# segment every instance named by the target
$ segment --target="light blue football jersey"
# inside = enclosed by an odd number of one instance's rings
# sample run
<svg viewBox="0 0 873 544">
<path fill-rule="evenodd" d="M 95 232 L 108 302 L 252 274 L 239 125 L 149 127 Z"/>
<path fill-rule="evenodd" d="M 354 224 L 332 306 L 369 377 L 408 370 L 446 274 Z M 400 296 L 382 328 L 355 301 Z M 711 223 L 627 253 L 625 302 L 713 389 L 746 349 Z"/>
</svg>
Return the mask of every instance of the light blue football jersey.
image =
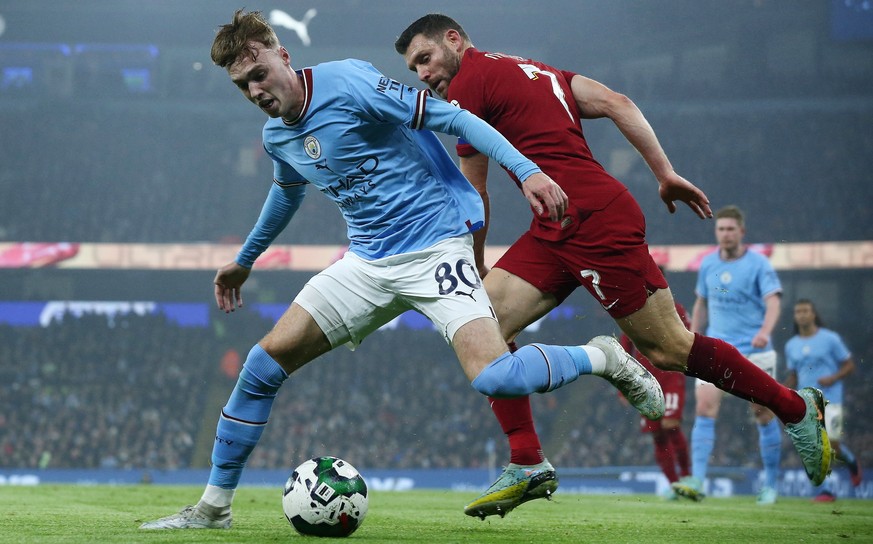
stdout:
<svg viewBox="0 0 873 544">
<path fill-rule="evenodd" d="M 383 75 L 367 62 L 350 59 L 320 64 L 300 71 L 305 88 L 305 102 L 299 118 L 290 123 L 278 118 L 268 120 L 263 129 L 264 147 L 274 163 L 274 182 L 281 187 L 292 187 L 300 182 L 312 185 L 338 205 L 347 223 L 351 251 L 367 260 L 423 249 L 441 240 L 474 231 L 483 225 L 484 213 L 481 198 L 454 163 L 442 144 L 430 130 L 473 136 L 502 162 L 526 176 L 540 170 L 494 131 L 470 113 L 430 96 L 428 92 L 404 85 Z M 240 254 L 252 253 L 245 245 Z M 307 230 L 319 225 L 305 225 Z M 271 204 L 268 198 L 265 213 Z"/>
<path fill-rule="evenodd" d="M 798 380 L 798 389 L 805 387 L 815 387 L 821 389 L 825 397 L 831 402 L 837 404 L 843 404 L 843 380 L 839 380 L 831 386 L 824 387 L 818 383 L 819 378 L 836 373 L 851 354 L 838 333 L 825 328 L 819 328 L 814 335 L 807 337 L 795 335 L 785 345 L 785 355 L 788 369 L 796 371 Z"/>
<path fill-rule="evenodd" d="M 772 349 L 772 341 L 763 349 L 754 349 L 750 343 L 763 324 L 766 309 L 764 298 L 771 294 L 780 293 L 782 289 L 779 279 L 769 260 L 764 255 L 747 249 L 744 255 L 737 260 L 723 261 L 717 251 L 708 255 L 701 262 L 695 290 L 697 295 L 706 299 L 708 312 L 707 335 L 726 341 L 736 347 L 741 353 L 748 354 Z"/>
</svg>

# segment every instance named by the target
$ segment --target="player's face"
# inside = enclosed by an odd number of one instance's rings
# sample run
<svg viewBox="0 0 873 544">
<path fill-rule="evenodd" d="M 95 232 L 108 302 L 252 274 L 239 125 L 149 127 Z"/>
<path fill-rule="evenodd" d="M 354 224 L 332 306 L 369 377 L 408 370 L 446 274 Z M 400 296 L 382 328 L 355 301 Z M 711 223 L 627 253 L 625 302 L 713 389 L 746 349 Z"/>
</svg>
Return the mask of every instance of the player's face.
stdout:
<svg viewBox="0 0 873 544">
<path fill-rule="evenodd" d="M 287 51 L 282 47 L 275 50 L 267 48 L 262 43 L 250 43 L 251 50 L 247 50 L 233 63 L 227 69 L 231 79 L 247 99 L 256 105 L 271 117 L 293 117 L 299 108 L 302 98 L 299 94 L 296 82 L 297 76 L 290 66 L 290 58 Z"/>
<path fill-rule="evenodd" d="M 800 303 L 795 305 L 794 312 L 794 318 L 798 328 L 804 328 L 813 325 L 815 321 L 815 313 L 811 305 L 806 303 Z"/>
<path fill-rule="evenodd" d="M 729 252 L 738 249 L 742 242 L 745 230 L 739 224 L 737 220 L 733 218 L 719 218 L 716 222 L 716 238 L 720 248 Z"/>
<path fill-rule="evenodd" d="M 404 57 L 410 70 L 416 72 L 419 79 L 442 98 L 446 98 L 449 85 L 457 73 L 460 67 L 460 55 L 457 49 L 457 40 L 448 36 L 439 42 L 419 34 L 412 39 Z"/>
</svg>

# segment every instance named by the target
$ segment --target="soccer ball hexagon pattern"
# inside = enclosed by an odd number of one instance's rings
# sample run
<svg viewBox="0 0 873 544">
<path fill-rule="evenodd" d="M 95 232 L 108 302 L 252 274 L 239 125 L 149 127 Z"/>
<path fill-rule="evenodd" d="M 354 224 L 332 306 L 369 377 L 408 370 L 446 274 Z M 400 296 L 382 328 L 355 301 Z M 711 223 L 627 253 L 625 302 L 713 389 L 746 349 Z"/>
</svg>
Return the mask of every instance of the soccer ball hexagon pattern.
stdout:
<svg viewBox="0 0 873 544">
<path fill-rule="evenodd" d="M 368 489 L 363 477 L 352 465 L 341 459 L 330 456 L 324 456 L 309 459 L 296 468 L 284 486 L 282 502 L 284 513 L 290 524 L 300 533 L 304 535 L 328 537 L 344 537 L 350 535 L 362 524 L 368 509 Z"/>
</svg>

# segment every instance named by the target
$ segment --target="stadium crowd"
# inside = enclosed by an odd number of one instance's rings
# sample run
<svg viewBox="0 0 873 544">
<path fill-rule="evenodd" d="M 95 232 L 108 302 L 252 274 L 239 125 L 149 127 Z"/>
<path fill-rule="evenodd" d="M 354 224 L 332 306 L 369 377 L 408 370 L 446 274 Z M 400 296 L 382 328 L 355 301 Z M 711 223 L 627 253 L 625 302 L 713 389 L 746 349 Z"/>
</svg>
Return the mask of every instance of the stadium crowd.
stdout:
<svg viewBox="0 0 873 544">
<path fill-rule="evenodd" d="M 118 317 L 112 320 L 100 315 L 86 315 L 79 319 L 69 317 L 46 328 L 0 327 L 0 466 L 36 468 L 108 468 L 151 467 L 176 468 L 189 466 L 194 442 L 200 423 L 199 416 L 206 392 L 203 376 L 208 370 L 215 344 L 209 330 L 181 328 L 161 318 L 145 316 Z"/>
<path fill-rule="evenodd" d="M 245 336 L 270 324 L 252 312 L 234 314 L 234 334 L 220 328 L 179 327 L 159 316 L 108 317 L 91 315 L 57 321 L 43 328 L 0 327 L 0 468 L 131 468 L 168 469 L 207 466 L 208 448 L 197 453 L 197 440 L 212 441 L 216 412 L 233 381 L 220 366 L 222 352 L 232 345 L 228 339 L 243 329 Z M 248 464 L 257 468 L 285 468 L 313 455 L 332 454 L 354 460 L 356 465 L 373 468 L 483 467 L 508 460 L 506 442 L 485 400 L 470 387 L 441 337 L 431 330 L 398 329 L 378 331 L 354 352 L 341 348 L 301 370 L 275 401 L 270 424 Z M 533 396 L 534 415 L 547 454 L 557 467 L 641 466 L 653 464 L 648 436 L 639 434 L 637 413 L 620 403 L 614 390 L 604 381 L 590 376 L 554 394 Z M 753 424 L 740 402 L 726 402 L 714 466 L 755 467 L 759 463 L 756 447 L 742 430 Z M 847 385 L 848 434 L 864 465 L 873 462 L 873 431 L 860 423 L 873 417 L 869 405 L 860 400 L 873 394 L 869 380 L 854 380 Z M 536 333 L 525 333 L 525 341 L 579 338 L 580 320 L 547 320 Z M 787 444 L 782 467 L 800 467 L 798 459 Z M 866 361 L 872 354 L 868 348 L 857 357 Z M 582 328 L 602 325 L 594 318 Z M 690 426 L 691 414 L 686 414 L 685 426 Z"/>
</svg>

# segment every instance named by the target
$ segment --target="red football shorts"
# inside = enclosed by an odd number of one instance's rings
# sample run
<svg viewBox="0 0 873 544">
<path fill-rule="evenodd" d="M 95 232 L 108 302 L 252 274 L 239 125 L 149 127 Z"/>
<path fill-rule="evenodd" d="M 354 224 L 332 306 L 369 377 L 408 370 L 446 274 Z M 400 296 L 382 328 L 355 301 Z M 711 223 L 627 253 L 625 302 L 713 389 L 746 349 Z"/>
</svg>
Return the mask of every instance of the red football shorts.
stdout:
<svg viewBox="0 0 873 544">
<path fill-rule="evenodd" d="M 625 317 L 642 308 L 651 292 L 668 287 L 666 280 L 650 255 L 645 238 L 645 221 L 642 211 L 629 191 L 624 191 L 603 209 L 593 212 L 583 220 L 578 230 L 571 237 L 558 241 L 548 241 L 537 239 L 528 231 L 517 240 L 498 261 L 495 266 L 520 277 L 541 291 L 554 295 L 560 303 L 580 285 L 584 286 L 613 318 Z"/>
</svg>

